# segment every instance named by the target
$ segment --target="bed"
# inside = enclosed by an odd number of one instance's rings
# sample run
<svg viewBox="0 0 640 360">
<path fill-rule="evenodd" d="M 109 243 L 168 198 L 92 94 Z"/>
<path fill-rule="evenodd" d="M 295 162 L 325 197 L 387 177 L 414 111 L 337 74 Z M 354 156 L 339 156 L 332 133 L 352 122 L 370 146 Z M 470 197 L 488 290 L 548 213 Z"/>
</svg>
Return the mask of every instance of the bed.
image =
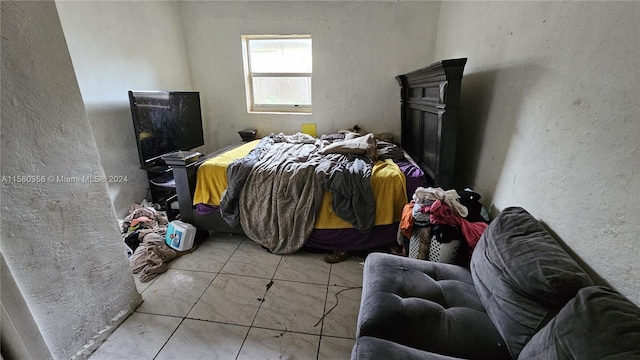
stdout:
<svg viewBox="0 0 640 360">
<path fill-rule="evenodd" d="M 173 170 L 182 220 L 192 223 L 200 230 L 243 233 L 272 252 L 280 254 L 295 252 L 303 246 L 323 250 L 353 251 L 369 249 L 395 243 L 402 208 L 419 185 L 441 185 L 447 188 L 452 181 L 452 168 L 454 155 L 456 120 L 462 70 L 467 59 L 442 60 L 420 70 L 397 76 L 401 88 L 402 155 L 366 162 L 373 157 L 360 153 L 356 154 L 335 152 L 316 154 L 329 146 L 349 140 L 373 143 L 376 151 L 381 151 L 380 144 L 371 133 L 333 142 L 299 133 L 290 135 L 272 134 L 253 142 L 232 145 L 196 160 L 185 160 L 178 157 L 162 157 Z M 356 183 L 356 188 L 363 188 L 363 182 L 352 176 L 333 178 L 334 174 L 354 173 L 369 173 L 372 198 L 363 196 L 368 190 L 350 190 L 344 193 L 331 187 L 336 184 Z M 335 162 L 348 157 L 353 163 L 341 163 L 337 172 L 327 164 Z M 393 180 L 379 180 L 377 174 L 391 172 Z M 264 161 L 264 156 L 270 159 L 281 157 L 289 159 L 283 163 Z M 237 180 L 227 174 L 247 173 Z M 324 172 L 317 173 L 317 168 L 325 168 Z M 263 171 L 250 170 L 261 166 Z M 349 199 L 360 199 L 360 204 Z M 353 159 L 361 160 L 355 166 Z M 312 162 L 309 168 L 303 162 Z M 305 198 L 301 203 L 297 198 Z"/>
</svg>

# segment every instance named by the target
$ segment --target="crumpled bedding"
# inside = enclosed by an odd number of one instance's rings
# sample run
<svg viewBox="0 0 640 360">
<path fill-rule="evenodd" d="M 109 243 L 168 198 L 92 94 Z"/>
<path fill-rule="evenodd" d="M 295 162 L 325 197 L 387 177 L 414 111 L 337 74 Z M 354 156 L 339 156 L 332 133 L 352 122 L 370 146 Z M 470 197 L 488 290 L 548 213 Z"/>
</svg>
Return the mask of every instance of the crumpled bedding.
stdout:
<svg viewBox="0 0 640 360">
<path fill-rule="evenodd" d="M 315 169 L 321 158 L 317 153 L 319 145 L 306 139 L 297 137 L 278 137 L 265 140 L 266 146 L 265 152 L 250 171 L 240 192 L 239 204 L 240 222 L 244 232 L 248 237 L 264 246 L 272 252 L 278 254 L 292 253 L 301 248 L 313 229 L 316 214 L 315 206 L 321 199 L 322 192 L 316 177 Z"/>
<path fill-rule="evenodd" d="M 222 197 L 220 209 L 223 218 L 231 227 L 239 223 L 247 236 L 277 254 L 293 253 L 302 247 L 313 229 L 324 194 L 324 189 L 331 190 L 333 210 L 358 230 L 366 233 L 372 229 L 376 218 L 375 203 L 370 183 L 372 160 L 364 155 L 377 152 L 374 141 L 372 150 L 362 146 L 368 138 L 354 141 L 356 154 L 350 153 L 345 148 L 347 141 L 342 141 L 337 154 L 330 149 L 325 156 L 321 152 L 330 143 L 299 133 L 294 135 L 272 134 L 264 139 L 245 157 L 230 164 L 227 169 L 228 186 Z"/>
<path fill-rule="evenodd" d="M 233 227 L 240 227 L 240 209 L 239 205 L 240 197 L 240 192 L 250 172 L 259 160 L 264 154 L 268 145 L 272 143 L 260 141 L 258 145 L 245 156 L 234 161 L 229 164 L 226 169 L 226 179 L 227 187 L 222 193 L 220 201 L 220 210 L 221 216 L 226 223 Z M 206 173 L 198 171 L 198 176 Z"/>
<path fill-rule="evenodd" d="M 324 164 L 331 163 L 333 167 L 325 177 L 325 188 L 330 191 L 332 199 L 332 209 L 340 218 L 352 224 L 354 228 L 364 233 L 371 231 L 374 225 L 376 214 L 376 209 L 373 192 L 371 185 L 372 163 L 370 158 L 355 158 L 351 160 L 344 155 L 334 155 L 331 161 L 325 158 Z"/>
<path fill-rule="evenodd" d="M 373 163 L 370 180 L 372 191 L 374 195 L 375 205 L 375 217 L 374 226 L 392 224 L 400 221 L 401 217 L 402 209 L 407 202 L 407 194 L 408 180 L 400 166 L 390 159 Z M 332 205 L 332 191 L 325 191 L 320 211 L 316 217 L 316 222 L 313 229 L 344 229 L 353 228 L 353 225 L 336 215 Z"/>
</svg>

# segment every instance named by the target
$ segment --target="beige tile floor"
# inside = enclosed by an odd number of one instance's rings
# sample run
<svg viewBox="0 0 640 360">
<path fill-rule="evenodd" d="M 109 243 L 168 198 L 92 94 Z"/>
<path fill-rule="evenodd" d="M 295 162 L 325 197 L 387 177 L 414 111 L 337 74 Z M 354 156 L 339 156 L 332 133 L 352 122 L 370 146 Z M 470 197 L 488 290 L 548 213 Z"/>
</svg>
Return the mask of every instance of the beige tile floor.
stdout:
<svg viewBox="0 0 640 360">
<path fill-rule="evenodd" d="M 353 257 L 344 262 L 331 265 L 323 261 L 324 254 L 314 254 L 301 251 L 295 254 L 281 256 L 268 253 L 258 245 L 240 235 L 213 233 L 196 250 L 173 261 L 168 271 L 148 283 L 135 282 L 144 301 L 92 355 L 91 360 L 110 359 L 319 359 L 349 359 L 355 336 L 362 281 L 362 258 Z"/>
</svg>

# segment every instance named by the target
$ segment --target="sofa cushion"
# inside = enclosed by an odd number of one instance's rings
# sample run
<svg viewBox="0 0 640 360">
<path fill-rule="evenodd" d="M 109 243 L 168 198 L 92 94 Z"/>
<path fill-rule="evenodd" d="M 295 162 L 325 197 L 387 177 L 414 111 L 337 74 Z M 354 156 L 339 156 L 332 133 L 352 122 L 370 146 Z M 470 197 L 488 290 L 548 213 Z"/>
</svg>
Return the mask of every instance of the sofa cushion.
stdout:
<svg viewBox="0 0 640 360">
<path fill-rule="evenodd" d="M 460 359 L 428 352 L 412 348 L 386 340 L 372 337 L 359 337 L 356 341 L 351 353 L 351 360 L 402 360 L 453 360 Z"/>
<path fill-rule="evenodd" d="M 487 313 L 504 339 L 513 358 L 517 358 L 522 348 L 536 332 L 544 326 L 581 288 L 593 285 L 591 278 L 536 219 L 522 208 L 512 207 L 502 211 L 484 232 L 473 254 L 471 262 L 471 271 L 476 289 Z"/>
<path fill-rule="evenodd" d="M 501 359 L 510 358 L 502 339 L 486 314 L 474 288 L 471 275 L 467 269 L 453 265 L 420 260 L 379 253 L 371 253 L 365 261 L 362 295 L 356 337 L 370 336 L 388 340 L 415 348 L 445 355 L 465 358 L 488 359 Z"/>
<path fill-rule="evenodd" d="M 621 295 L 607 288 L 596 286 L 580 289 L 576 297 L 568 302 L 555 318 L 531 338 L 520 354 L 519 359 L 537 359 L 560 360 L 579 359 L 583 360 L 598 359 L 640 359 L 640 309 Z"/>
</svg>

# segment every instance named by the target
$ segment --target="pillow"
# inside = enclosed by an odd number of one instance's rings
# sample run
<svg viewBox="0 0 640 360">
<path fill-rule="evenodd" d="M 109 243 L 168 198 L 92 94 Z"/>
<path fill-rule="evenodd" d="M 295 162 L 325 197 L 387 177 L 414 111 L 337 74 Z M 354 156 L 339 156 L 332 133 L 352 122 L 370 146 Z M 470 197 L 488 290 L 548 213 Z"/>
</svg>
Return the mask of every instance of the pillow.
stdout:
<svg viewBox="0 0 640 360">
<path fill-rule="evenodd" d="M 323 134 L 321 137 L 322 140 L 334 141 L 335 140 L 342 140 L 345 138 L 345 134 L 339 133 L 333 133 L 329 134 Z"/>
<path fill-rule="evenodd" d="M 483 234 L 473 254 L 470 266 L 476 290 L 492 321 L 504 339 L 513 358 L 517 358 L 521 350 L 534 334 L 548 323 L 567 302 L 574 297 L 579 289 L 593 285 L 593 281 L 574 259 L 570 257 L 551 235 L 536 219 L 523 209 L 514 207 L 505 209 L 489 226 Z"/>
<path fill-rule="evenodd" d="M 578 359 L 582 360 L 609 359 L 640 359 L 640 309 L 621 295 L 608 288 L 597 286 L 580 289 L 575 298 L 568 302 L 566 306 L 542 330 L 535 334 L 524 348 L 520 354 L 519 359 L 536 359 L 561 360 Z"/>
<path fill-rule="evenodd" d="M 325 147 L 319 151 L 322 154 L 332 154 L 330 153 L 347 154 L 364 155 L 374 160 L 377 160 L 377 152 L 375 136 L 370 133 L 366 135 L 341 141 L 336 141 Z"/>
<path fill-rule="evenodd" d="M 484 234 L 487 244 L 489 260 L 499 268 L 508 281 L 527 296 L 542 303 L 559 309 L 583 287 L 593 285 L 593 281 L 589 276 L 540 223 L 524 209 L 515 207 L 505 209 L 491 224 Z"/>
</svg>

